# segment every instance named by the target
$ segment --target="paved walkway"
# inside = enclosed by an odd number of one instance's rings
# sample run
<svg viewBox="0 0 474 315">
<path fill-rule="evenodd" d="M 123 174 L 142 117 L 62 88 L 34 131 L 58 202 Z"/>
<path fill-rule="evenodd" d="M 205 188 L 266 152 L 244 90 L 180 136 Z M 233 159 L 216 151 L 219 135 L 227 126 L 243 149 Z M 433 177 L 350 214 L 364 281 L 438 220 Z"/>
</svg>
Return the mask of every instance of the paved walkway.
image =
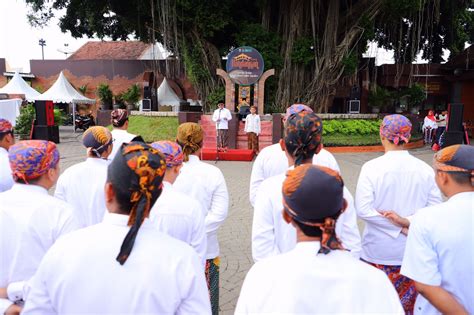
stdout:
<svg viewBox="0 0 474 315">
<path fill-rule="evenodd" d="M 252 209 L 248 200 L 249 183 L 252 163 L 244 162 L 220 162 L 216 164 L 222 171 L 226 180 L 230 196 L 229 214 L 227 219 L 219 231 L 219 237 L 221 252 L 220 309 L 222 314 L 232 314 L 240 292 L 242 283 L 246 274 L 253 263 L 251 255 L 251 235 Z M 381 153 L 350 153 L 346 154 L 334 154 L 340 166 L 345 183 L 349 190 L 354 193 L 360 169 L 365 162 L 381 155 Z M 80 142 L 83 133 L 73 134 L 69 129 L 61 130 L 61 142 L 58 147 L 61 153 L 61 166 L 62 170 L 85 159 L 85 151 Z M 431 165 L 433 154 L 428 148 L 411 150 L 412 154 Z"/>
</svg>

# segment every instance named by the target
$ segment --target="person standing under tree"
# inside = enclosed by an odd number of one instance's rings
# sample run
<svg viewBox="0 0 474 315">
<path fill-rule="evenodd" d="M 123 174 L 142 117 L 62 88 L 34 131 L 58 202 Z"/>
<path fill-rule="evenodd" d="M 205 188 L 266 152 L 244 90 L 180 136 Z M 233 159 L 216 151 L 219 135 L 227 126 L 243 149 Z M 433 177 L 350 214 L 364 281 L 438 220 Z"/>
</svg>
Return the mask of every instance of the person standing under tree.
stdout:
<svg viewBox="0 0 474 315">
<path fill-rule="evenodd" d="M 247 134 L 248 140 L 248 149 L 254 151 L 257 155 L 259 152 L 259 139 L 258 137 L 261 132 L 261 125 L 259 116 L 256 112 L 256 107 L 251 105 L 250 110 L 250 114 L 246 115 L 245 125 L 245 129 L 244 129 Z"/>
<path fill-rule="evenodd" d="M 218 105 L 218 109 L 215 110 L 213 114 L 212 119 L 216 123 L 217 137 L 217 144 L 218 150 L 222 151 L 227 151 L 228 141 L 228 121 L 232 120 L 232 115 L 230 111 L 225 108 L 223 101 L 219 101 Z"/>
</svg>

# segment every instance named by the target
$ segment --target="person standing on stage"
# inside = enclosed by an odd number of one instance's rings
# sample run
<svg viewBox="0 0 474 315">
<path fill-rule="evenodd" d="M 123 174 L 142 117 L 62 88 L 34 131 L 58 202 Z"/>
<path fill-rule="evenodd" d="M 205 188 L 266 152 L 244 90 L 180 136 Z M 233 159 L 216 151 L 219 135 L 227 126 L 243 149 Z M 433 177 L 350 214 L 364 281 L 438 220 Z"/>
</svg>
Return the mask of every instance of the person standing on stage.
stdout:
<svg viewBox="0 0 474 315">
<path fill-rule="evenodd" d="M 250 106 L 250 114 L 246 115 L 245 126 L 245 131 L 248 137 L 248 149 L 254 151 L 257 155 L 259 152 L 259 135 L 261 132 L 261 125 L 260 118 L 258 114 L 255 106 Z"/>
<path fill-rule="evenodd" d="M 228 121 L 232 120 L 232 115 L 230 110 L 226 109 L 223 101 L 218 102 L 218 109 L 215 110 L 213 114 L 212 119 L 216 124 L 217 136 L 217 146 L 219 150 L 227 151 L 228 141 Z"/>
</svg>

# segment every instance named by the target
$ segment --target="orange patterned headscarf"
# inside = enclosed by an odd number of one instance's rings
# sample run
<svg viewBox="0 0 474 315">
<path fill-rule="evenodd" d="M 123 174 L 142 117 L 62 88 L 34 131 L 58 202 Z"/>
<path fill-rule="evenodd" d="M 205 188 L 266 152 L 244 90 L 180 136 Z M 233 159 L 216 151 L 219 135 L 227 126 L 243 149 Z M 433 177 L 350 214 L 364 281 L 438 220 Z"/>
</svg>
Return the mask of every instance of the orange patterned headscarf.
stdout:
<svg viewBox="0 0 474 315">
<path fill-rule="evenodd" d="M 325 167 L 317 166 L 310 164 L 305 164 L 294 169 L 288 172 L 287 177 L 283 184 L 283 202 L 284 210 L 294 221 L 305 226 L 320 229 L 322 233 L 320 253 L 326 254 L 335 249 L 344 249 L 335 232 L 336 221 L 338 217 L 344 210 L 345 202 L 343 196 L 343 189 L 344 185 L 341 177 L 338 172 Z"/>
<path fill-rule="evenodd" d="M 130 193 L 130 202 L 131 208 L 129 214 L 129 218 L 128 225 L 131 227 L 122 244 L 119 254 L 116 259 L 122 265 L 126 262 L 133 248 L 138 231 L 145 218 L 147 218 L 154 203 L 160 195 L 162 191 L 162 183 L 166 169 L 166 164 L 165 159 L 159 151 L 141 142 L 133 142 L 122 146 L 120 151 L 113 160 L 108 169 L 108 181 L 112 183 L 112 186 L 119 186 L 123 189 L 125 184 L 127 189 Z"/>
</svg>

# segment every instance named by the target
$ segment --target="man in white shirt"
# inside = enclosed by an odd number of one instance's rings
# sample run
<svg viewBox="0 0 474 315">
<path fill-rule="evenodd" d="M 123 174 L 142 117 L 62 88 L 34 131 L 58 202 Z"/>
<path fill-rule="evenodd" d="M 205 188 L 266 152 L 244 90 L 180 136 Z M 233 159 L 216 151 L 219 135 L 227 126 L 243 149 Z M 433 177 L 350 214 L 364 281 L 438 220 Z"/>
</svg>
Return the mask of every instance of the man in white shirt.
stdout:
<svg viewBox="0 0 474 315">
<path fill-rule="evenodd" d="M 265 258 L 290 251 L 296 246 L 296 231 L 293 226 L 286 224 L 281 215 L 281 209 L 283 208 L 281 191 L 286 175 L 285 173 L 265 179 L 259 189 L 255 204 L 252 228 L 252 254 L 254 261 L 259 261 Z M 285 152 L 290 169 L 306 164 L 312 164 L 314 154 L 318 154 L 321 147 L 322 123 L 321 119 L 313 113 L 304 110 L 291 115 L 285 119 L 285 137 L 281 141 L 281 145 Z M 349 205 L 344 213 L 337 219 L 336 231 L 340 237 L 345 248 L 349 250 L 354 257 L 360 258 L 360 236 L 352 197 L 349 191 L 344 187 L 344 197 Z"/>
<path fill-rule="evenodd" d="M 245 126 L 244 130 L 247 134 L 248 138 L 248 149 L 254 151 L 257 155 L 259 152 L 259 141 L 258 137 L 261 132 L 261 127 L 260 118 L 256 111 L 256 107 L 251 105 L 250 110 L 250 114 L 247 115 L 245 121 Z"/>
<path fill-rule="evenodd" d="M 9 163 L 8 154 L 8 150 L 15 142 L 13 131 L 13 127 L 11 123 L 6 119 L 0 118 L 0 192 L 8 190 L 12 187 L 14 183 L 13 178 L 11 174 L 11 169 Z"/>
<path fill-rule="evenodd" d="M 213 114 L 212 119 L 216 124 L 217 136 L 217 146 L 219 150 L 227 151 L 228 141 L 228 121 L 232 120 L 232 116 L 231 111 L 224 107 L 224 102 L 220 101 L 218 104 L 218 109 L 215 110 Z"/>
<path fill-rule="evenodd" d="M 73 206 L 76 219 L 81 228 L 100 223 L 103 219 L 106 209 L 103 189 L 105 185 L 107 176 L 107 168 L 110 162 L 108 158 L 112 151 L 112 136 L 110 132 L 107 128 L 100 126 L 93 126 L 85 131 L 83 137 L 83 144 L 87 149 L 87 159 L 83 162 L 74 165 L 65 170 L 59 178 L 55 191 L 55 197 L 63 200 Z"/>
<path fill-rule="evenodd" d="M 334 228 L 336 219 L 344 210 L 347 204 L 343 197 L 343 181 L 338 173 L 328 168 L 306 164 L 289 171 L 283 186 L 283 207 L 282 214 L 286 222 L 294 227 L 297 232 L 297 245 L 293 250 L 258 262 L 250 269 L 243 284 L 235 314 L 352 314 L 404 314 L 398 298 L 396 292 L 384 273 L 354 258 L 344 250 L 338 239 Z"/>
<path fill-rule="evenodd" d="M 110 160 L 112 160 L 120 149 L 121 145 L 124 143 L 128 143 L 135 140 L 142 140 L 137 138 L 140 136 L 132 134 L 127 131 L 129 126 L 129 121 L 128 114 L 127 110 L 123 109 L 114 109 L 111 114 L 111 122 L 113 126 L 112 135 L 114 144 L 113 149 L 109 157 Z"/>
<path fill-rule="evenodd" d="M 272 176 L 284 174 L 288 168 L 288 162 L 284 150 L 282 150 L 280 143 L 276 143 L 265 148 L 261 151 L 255 160 L 252 169 L 250 181 L 249 197 L 251 205 L 255 207 L 255 200 L 261 184 L 264 180 Z M 313 164 L 325 166 L 340 172 L 339 166 L 333 155 L 328 151 L 321 147 L 319 153 L 313 156 Z M 292 114 L 302 111 L 313 112 L 311 108 L 302 104 L 294 104 L 287 109 L 283 122 Z"/>
<path fill-rule="evenodd" d="M 205 227 L 207 236 L 206 273 L 210 295 L 213 315 L 218 314 L 219 300 L 219 268 L 220 264 L 219 253 L 219 247 L 217 235 L 218 230 L 226 218 L 228 212 L 229 198 L 225 180 L 221 171 L 216 167 L 207 163 L 202 162 L 199 158 L 201 151 L 204 133 L 201 126 L 195 123 L 185 123 L 178 126 L 177 141 L 183 149 L 185 162 L 173 186 L 177 190 L 199 201 L 204 211 L 205 221 Z"/>
<path fill-rule="evenodd" d="M 198 256 L 190 246 L 159 231 L 148 219 L 151 208 L 161 193 L 161 184 L 166 168 L 165 161 L 158 151 L 140 142 L 133 142 L 127 146 L 123 146 L 109 167 L 105 195 L 108 212 L 102 223 L 73 232 L 59 240 L 46 254 L 37 272 L 30 283 L 31 287 L 25 305 L 24 314 L 185 314 L 210 314 L 210 304 L 204 276 Z"/>
<path fill-rule="evenodd" d="M 446 202 L 419 210 L 411 220 L 402 217 L 391 211 L 383 214 L 401 227 L 409 228 L 408 238 L 401 270 L 402 274 L 415 281 L 416 288 L 419 293 L 415 306 L 415 314 L 474 314 L 474 239 L 473 235 L 474 225 L 473 217 L 474 203 L 474 147 L 465 145 L 454 145 L 444 149 L 435 155 L 434 164 L 437 185 L 448 199 Z"/>
<path fill-rule="evenodd" d="M 0 253 L 0 297 L 4 299 L 0 304 L 0 313 L 3 314 L 5 310 L 1 306 L 8 307 L 12 302 L 21 303 L 24 298 L 25 283 L 33 276 L 46 252 L 59 237 L 77 228 L 70 206 L 48 194 L 48 190 L 56 183 L 59 173 L 59 153 L 54 143 L 41 140 L 32 140 L 28 141 L 21 141 L 11 147 L 9 151 L 9 159 L 12 171 L 16 182 L 11 189 L 0 194 Z M 7 297 L 10 302 L 6 301 Z"/>
<path fill-rule="evenodd" d="M 207 240 L 204 222 L 204 211 L 198 201 L 175 189 L 173 185 L 177 178 L 183 165 L 184 156 L 180 145 L 175 142 L 167 141 L 158 141 L 151 144 L 152 147 L 160 151 L 165 156 L 167 168 L 163 180 L 163 191 L 160 197 L 155 203 L 150 214 L 150 220 L 163 232 L 190 245 L 194 249 L 201 259 L 203 266 L 205 266 L 206 260 Z"/>
<path fill-rule="evenodd" d="M 412 312 L 416 296 L 416 291 L 412 280 L 400 275 L 400 271 L 406 240 L 406 230 L 392 224 L 381 212 L 391 210 L 404 217 L 413 215 L 419 209 L 442 202 L 441 194 L 435 182 L 433 169 L 427 164 L 409 154 L 404 145 L 409 142 L 411 130 L 411 123 L 407 118 L 401 115 L 389 115 L 384 118 L 380 131 L 381 142 L 385 149 L 385 154 L 364 164 L 361 170 L 357 186 L 355 202 L 358 217 L 366 222 L 362 240 L 362 259 L 383 270 L 388 274 L 399 294 L 406 313 Z"/>
</svg>

